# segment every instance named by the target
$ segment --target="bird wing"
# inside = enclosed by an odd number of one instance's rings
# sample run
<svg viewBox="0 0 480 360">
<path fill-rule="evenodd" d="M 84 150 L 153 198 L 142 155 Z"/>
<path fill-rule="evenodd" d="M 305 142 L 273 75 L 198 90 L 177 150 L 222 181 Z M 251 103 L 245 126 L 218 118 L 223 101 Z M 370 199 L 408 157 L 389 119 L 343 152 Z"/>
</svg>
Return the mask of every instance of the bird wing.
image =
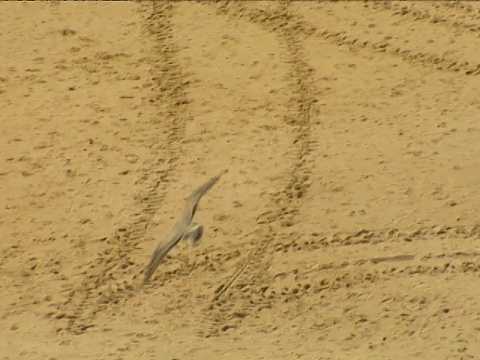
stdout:
<svg viewBox="0 0 480 360">
<path fill-rule="evenodd" d="M 225 173 L 225 171 L 212 178 L 202 185 L 195 190 L 186 200 L 186 204 L 184 210 L 183 218 L 182 219 L 185 223 L 190 224 L 195 214 L 199 202 L 205 193 L 211 189 L 219 180 L 221 176 Z"/>
<path fill-rule="evenodd" d="M 168 240 L 158 245 L 153 254 L 150 262 L 146 269 L 145 274 L 144 283 L 148 282 L 153 274 L 156 270 L 163 259 L 168 253 L 183 237 L 184 231 L 180 231 L 179 232 L 177 228 L 170 236 Z"/>
<path fill-rule="evenodd" d="M 186 203 L 182 217 L 177 223 L 167 241 L 163 242 L 157 246 L 152 256 L 152 258 L 145 272 L 145 282 L 148 282 L 151 277 L 158 267 L 161 261 L 168 253 L 183 237 L 186 231 L 189 227 L 194 216 L 199 202 L 203 195 L 215 185 L 226 171 L 223 172 L 209 180 L 198 188 L 186 199 Z"/>
</svg>

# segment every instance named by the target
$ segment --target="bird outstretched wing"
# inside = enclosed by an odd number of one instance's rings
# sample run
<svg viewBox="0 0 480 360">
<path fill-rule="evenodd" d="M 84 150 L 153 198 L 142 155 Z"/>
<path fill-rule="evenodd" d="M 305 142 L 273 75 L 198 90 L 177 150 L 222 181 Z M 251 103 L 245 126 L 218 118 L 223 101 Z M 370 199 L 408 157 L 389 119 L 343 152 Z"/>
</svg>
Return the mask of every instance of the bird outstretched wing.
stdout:
<svg viewBox="0 0 480 360">
<path fill-rule="evenodd" d="M 186 204 L 183 213 L 182 217 L 179 222 L 183 225 L 183 224 L 190 225 L 196 212 L 199 202 L 205 193 L 211 189 L 219 180 L 221 176 L 225 173 L 225 171 L 212 178 L 202 185 L 195 190 L 186 200 Z"/>
<path fill-rule="evenodd" d="M 150 262 L 146 269 L 145 273 L 144 282 L 148 282 L 158 267 L 160 263 L 163 259 L 168 253 L 183 237 L 183 233 L 177 231 L 172 233 L 168 240 L 160 244 L 155 250 L 153 254 Z"/>
</svg>

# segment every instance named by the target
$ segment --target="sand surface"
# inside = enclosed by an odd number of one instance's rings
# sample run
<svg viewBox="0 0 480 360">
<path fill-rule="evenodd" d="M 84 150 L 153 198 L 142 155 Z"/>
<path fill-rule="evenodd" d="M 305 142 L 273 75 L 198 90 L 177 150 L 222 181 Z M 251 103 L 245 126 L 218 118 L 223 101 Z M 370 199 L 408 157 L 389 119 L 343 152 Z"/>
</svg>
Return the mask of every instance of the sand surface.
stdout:
<svg viewBox="0 0 480 360">
<path fill-rule="evenodd" d="M 230 3 L 72 3 L 4 3 L 0 4 L 0 354 L 2 359 L 440 359 L 480 359 L 480 3 L 341 2 L 284 4 L 275 2 Z M 142 287 L 143 272 L 156 245 L 168 235 L 192 189 L 225 169 L 229 170 L 202 200 L 195 220 L 205 225 L 204 236 L 198 248 L 183 242 L 166 257 L 149 284 Z"/>
</svg>

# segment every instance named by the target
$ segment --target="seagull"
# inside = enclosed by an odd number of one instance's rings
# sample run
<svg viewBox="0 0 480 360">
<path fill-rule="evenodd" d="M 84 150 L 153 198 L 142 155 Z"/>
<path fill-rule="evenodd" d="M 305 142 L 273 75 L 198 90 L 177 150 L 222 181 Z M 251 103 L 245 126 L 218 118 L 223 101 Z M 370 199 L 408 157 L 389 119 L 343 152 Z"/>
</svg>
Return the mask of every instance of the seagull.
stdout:
<svg viewBox="0 0 480 360">
<path fill-rule="evenodd" d="M 186 200 L 186 204 L 182 216 L 173 229 L 169 237 L 163 242 L 159 244 L 153 253 L 151 260 L 145 271 L 144 283 L 148 282 L 158 267 L 163 258 L 167 255 L 169 251 L 183 239 L 190 239 L 192 246 L 198 246 L 198 245 L 203 233 L 203 227 L 201 224 L 191 223 L 196 212 L 199 202 L 205 193 L 213 187 L 219 180 L 222 175 L 228 171 L 223 171 L 223 172 L 209 180 L 194 191 Z"/>
</svg>

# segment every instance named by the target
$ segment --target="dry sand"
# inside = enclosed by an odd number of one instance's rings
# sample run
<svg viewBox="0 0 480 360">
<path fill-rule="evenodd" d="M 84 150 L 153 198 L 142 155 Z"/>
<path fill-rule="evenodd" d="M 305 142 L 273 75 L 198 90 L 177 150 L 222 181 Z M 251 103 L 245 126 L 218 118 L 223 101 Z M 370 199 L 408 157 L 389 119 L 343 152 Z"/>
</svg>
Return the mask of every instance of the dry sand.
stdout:
<svg viewBox="0 0 480 360">
<path fill-rule="evenodd" d="M 480 3 L 361 3 L 192 3 L 43 3 L 0 3 L 0 277 L 0 359 L 480 359 L 480 57 Z M 192 248 L 182 243 L 170 253 L 148 286 L 140 287 L 142 274 L 155 246 L 168 234 L 192 189 L 226 168 L 230 170 L 202 201 L 196 218 L 206 227 L 200 247 Z"/>
</svg>

